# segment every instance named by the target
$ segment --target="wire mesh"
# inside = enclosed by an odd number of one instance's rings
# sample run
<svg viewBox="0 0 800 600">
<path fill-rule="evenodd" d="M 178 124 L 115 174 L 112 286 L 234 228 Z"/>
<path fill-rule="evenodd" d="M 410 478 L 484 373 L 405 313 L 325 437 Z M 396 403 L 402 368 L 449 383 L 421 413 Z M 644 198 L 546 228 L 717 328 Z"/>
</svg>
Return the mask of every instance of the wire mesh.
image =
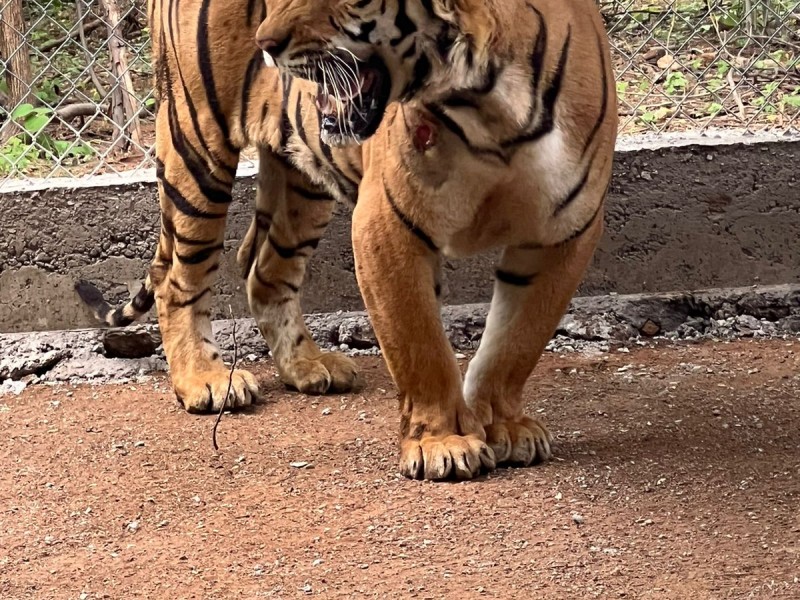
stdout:
<svg viewBox="0 0 800 600">
<path fill-rule="evenodd" d="M 73 178 L 104 173 L 129 173 L 153 167 L 154 109 L 150 47 L 146 15 L 146 0 L 0 0 L 0 190 L 5 182 L 29 179 Z M 733 128 L 751 132 L 786 132 L 800 129 L 800 0 L 597 0 L 611 41 L 619 104 L 621 135 Z"/>
</svg>

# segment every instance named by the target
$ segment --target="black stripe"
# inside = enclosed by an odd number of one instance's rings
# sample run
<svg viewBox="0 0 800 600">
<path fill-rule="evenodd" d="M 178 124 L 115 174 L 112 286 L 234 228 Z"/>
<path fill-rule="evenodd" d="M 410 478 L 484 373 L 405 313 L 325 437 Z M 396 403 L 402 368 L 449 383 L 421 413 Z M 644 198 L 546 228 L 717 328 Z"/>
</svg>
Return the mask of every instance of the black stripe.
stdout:
<svg viewBox="0 0 800 600">
<path fill-rule="evenodd" d="M 289 184 L 288 189 L 289 191 L 298 195 L 307 200 L 316 201 L 333 201 L 334 199 L 327 193 L 323 191 L 319 191 L 309 190 L 297 184 Z"/>
<path fill-rule="evenodd" d="M 497 269 L 495 273 L 496 279 L 500 282 L 519 287 L 524 287 L 531 284 L 536 276 L 536 274 L 530 275 L 520 275 L 499 269 Z"/>
<path fill-rule="evenodd" d="M 195 181 L 200 191 L 207 200 L 215 204 L 227 204 L 231 202 L 231 184 L 215 178 L 204 161 L 190 142 L 184 136 L 180 125 L 177 110 L 177 104 L 174 97 L 171 82 L 171 73 L 167 66 L 165 70 L 167 79 L 168 113 L 169 129 L 173 146 L 182 160 Z"/>
<path fill-rule="evenodd" d="M 132 307 L 139 313 L 142 314 L 150 310 L 155 302 L 154 290 L 148 290 L 147 285 L 143 285 L 131 302 Z"/>
<path fill-rule="evenodd" d="M 213 244 L 217 241 L 213 239 L 209 240 L 199 240 L 185 237 L 177 233 L 175 226 L 170 217 L 162 213 L 161 216 L 162 226 L 166 235 L 172 240 L 177 240 L 179 243 L 192 246 L 205 246 Z"/>
<path fill-rule="evenodd" d="M 401 94 L 401 99 L 405 100 L 409 100 L 424 86 L 432 68 L 430 61 L 426 55 L 422 54 L 417 60 L 414 66 L 412 77 Z"/>
<path fill-rule="evenodd" d="M 295 246 L 284 246 L 276 242 L 273 236 L 269 235 L 268 238 L 269 243 L 279 256 L 284 259 L 290 259 L 295 257 L 301 251 L 307 248 L 316 249 L 320 241 L 320 238 L 315 238 L 304 241 Z"/>
<path fill-rule="evenodd" d="M 257 265 L 253 272 L 255 273 L 257 280 L 262 287 L 273 290 L 277 292 L 278 290 L 278 284 L 286 287 L 295 294 L 299 291 L 299 287 L 296 286 L 284 280 L 277 280 L 273 283 L 265 280 L 260 273 Z"/>
<path fill-rule="evenodd" d="M 185 289 L 177 280 L 172 277 L 171 276 L 168 280 L 169 284 L 174 287 L 181 292 L 187 293 L 185 292 L 189 291 Z"/>
<path fill-rule="evenodd" d="M 251 271 L 256 258 L 256 255 L 259 248 L 258 240 L 256 235 L 254 238 L 250 248 L 250 250 L 247 261 L 242 273 L 242 278 L 247 279 Z"/>
<path fill-rule="evenodd" d="M 283 87 L 283 94 L 281 106 L 281 136 L 280 147 L 282 151 L 287 147 L 292 128 L 288 113 L 288 104 L 292 87 L 293 80 L 282 75 L 281 80 Z"/>
<path fill-rule="evenodd" d="M 555 122 L 554 115 L 555 106 L 560 92 L 569 51 L 571 38 L 571 27 L 568 26 L 567 34 L 559 58 L 557 66 L 549 86 L 545 90 L 542 95 L 541 108 L 541 113 L 538 126 L 532 130 L 502 143 L 503 147 L 507 148 L 533 142 L 548 134 L 553 130 Z M 543 66 L 536 66 L 534 58 L 532 63 L 535 70 L 533 88 L 538 87 L 538 73 L 542 72 Z M 535 97 L 531 101 L 535 103 Z M 534 57 L 536 56 L 536 51 L 534 51 Z"/>
<path fill-rule="evenodd" d="M 177 308 L 184 308 L 195 304 L 205 296 L 211 292 L 210 288 L 206 288 L 194 296 L 186 300 L 181 302 L 177 302 L 171 301 L 169 303 L 172 307 Z"/>
<path fill-rule="evenodd" d="M 257 75 L 262 66 L 266 66 L 260 50 L 258 50 L 251 59 L 246 72 L 242 90 L 241 121 L 241 128 L 242 134 L 246 137 L 246 130 L 247 120 L 250 102 L 250 91 Z"/>
<path fill-rule="evenodd" d="M 582 177 L 579 181 L 568 194 L 559 204 L 556 208 L 553 215 L 555 217 L 568 208 L 585 187 L 589 177 L 596 154 L 591 157 L 586 166 Z"/>
<path fill-rule="evenodd" d="M 422 241 L 432 252 L 438 252 L 438 248 L 430 236 L 429 236 L 420 228 L 411 221 L 405 214 L 401 212 L 388 188 L 385 178 L 383 184 L 386 197 L 393 211 L 410 232 Z"/>
<path fill-rule="evenodd" d="M 595 32 L 596 34 L 597 45 L 601 63 L 600 67 L 600 71 L 602 75 L 602 95 L 600 112 L 592 130 L 584 143 L 584 147 L 582 153 L 582 157 L 586 154 L 600 128 L 605 120 L 608 103 L 608 85 L 606 69 L 606 56 L 604 52 L 599 32 Z"/>
<path fill-rule="evenodd" d="M 206 246 L 214 243 L 215 240 L 197 240 L 185 237 L 181 235 L 174 231 L 173 235 L 175 240 L 180 243 L 185 245 L 194 246 Z"/>
<path fill-rule="evenodd" d="M 553 246 L 561 246 L 570 242 L 578 238 L 584 234 L 595 222 L 603 207 L 604 201 L 601 201 L 598 206 L 591 218 L 586 222 L 587 223 L 568 237 Z"/>
<path fill-rule="evenodd" d="M 355 41 L 365 43 L 370 43 L 369 36 L 376 28 L 377 22 L 373 20 L 360 23 L 360 30 L 358 34 L 353 33 L 347 29 L 342 30 L 346 35 Z"/>
<path fill-rule="evenodd" d="M 217 214 L 204 211 L 195 207 L 169 182 L 165 175 L 165 169 L 163 163 L 160 159 L 156 159 L 156 167 L 157 177 L 162 185 L 164 192 L 171 201 L 177 210 L 186 215 L 192 217 L 206 219 L 218 219 L 225 218 L 226 213 Z"/>
<path fill-rule="evenodd" d="M 490 64 L 485 80 L 480 85 L 465 89 L 459 90 L 444 100 L 442 104 L 451 108 L 465 107 L 479 109 L 479 100 L 473 96 L 484 96 L 490 93 L 496 86 L 499 75 L 498 69 L 494 64 Z"/>
<path fill-rule="evenodd" d="M 197 39 L 198 65 L 206 94 L 209 106 L 222 136 L 224 144 L 230 153 L 238 155 L 239 150 L 232 144 L 229 135 L 229 127 L 219 103 L 213 72 L 213 66 L 209 43 L 209 9 L 213 0 L 203 0 L 198 17 Z"/>
<path fill-rule="evenodd" d="M 123 312 L 125 307 L 118 307 L 113 313 L 111 317 L 111 321 L 113 326 L 122 327 L 128 326 L 134 322 L 136 318 L 129 316 L 125 316 Z"/>
<path fill-rule="evenodd" d="M 537 14 L 539 22 L 539 28 L 530 60 L 532 71 L 532 103 L 529 121 L 533 118 L 533 113 L 535 106 L 535 100 L 538 96 L 539 86 L 544 69 L 544 59 L 546 50 L 548 33 L 546 23 L 542 14 L 539 10 L 534 7 L 529 5 L 532 10 Z"/>
<path fill-rule="evenodd" d="M 272 221 L 272 215 L 265 211 L 257 210 L 255 216 L 256 228 L 263 230 L 267 230 L 271 227 Z"/>
<path fill-rule="evenodd" d="M 601 201 L 590 219 L 580 228 L 571 234 L 566 238 L 554 244 L 546 245 L 535 243 L 528 243 L 519 245 L 518 248 L 525 250 L 535 250 L 553 248 L 557 248 L 570 242 L 581 236 L 594 224 L 604 205 L 604 201 Z"/>
<path fill-rule="evenodd" d="M 462 141 L 473 154 L 487 156 L 491 156 L 498 159 L 507 164 L 510 161 L 504 152 L 496 149 L 480 148 L 473 145 L 460 125 L 451 118 L 438 106 L 425 104 L 425 107 L 454 134 Z"/>
<path fill-rule="evenodd" d="M 302 142 L 306 147 L 310 149 L 307 139 L 304 125 L 302 117 L 302 99 L 300 96 L 303 94 L 298 94 L 298 98 L 296 99 L 295 118 L 295 130 L 297 134 L 300 138 Z"/>
<path fill-rule="evenodd" d="M 191 95 L 185 81 L 178 53 L 175 45 L 174 36 L 170 37 L 171 44 L 179 79 L 181 83 L 184 99 L 188 109 L 194 132 L 206 156 L 208 156 L 213 166 L 218 168 L 227 174 L 233 180 L 236 172 L 236 165 L 229 165 L 222 159 L 212 152 L 203 134 L 201 126 L 199 122 L 198 114 Z M 161 30 L 161 42 L 162 48 L 166 48 L 166 42 L 163 29 Z M 169 30 L 173 31 L 172 9 L 169 12 Z M 170 78 L 166 76 L 161 72 L 159 78 L 169 83 Z M 163 59 L 165 70 L 167 66 L 166 55 Z M 209 168 L 209 172 L 216 169 Z"/>
<path fill-rule="evenodd" d="M 184 264 L 195 265 L 203 263 L 210 258 L 216 253 L 223 249 L 223 244 L 219 244 L 198 251 L 188 255 L 182 255 L 176 251 L 176 255 L 179 261 Z"/>
<path fill-rule="evenodd" d="M 406 9 L 406 0 L 397 0 L 397 11 L 394 24 L 400 33 L 400 37 L 391 40 L 390 44 L 394 46 L 398 45 L 402 40 L 410 36 L 417 31 L 417 26 L 408 16 Z"/>
<path fill-rule="evenodd" d="M 266 17 L 266 6 L 264 0 L 248 0 L 247 15 L 247 25 L 252 26 L 254 22 L 253 18 L 256 12 L 256 7 L 259 7 L 259 14 L 255 21 L 256 22 L 262 22 Z"/>
</svg>

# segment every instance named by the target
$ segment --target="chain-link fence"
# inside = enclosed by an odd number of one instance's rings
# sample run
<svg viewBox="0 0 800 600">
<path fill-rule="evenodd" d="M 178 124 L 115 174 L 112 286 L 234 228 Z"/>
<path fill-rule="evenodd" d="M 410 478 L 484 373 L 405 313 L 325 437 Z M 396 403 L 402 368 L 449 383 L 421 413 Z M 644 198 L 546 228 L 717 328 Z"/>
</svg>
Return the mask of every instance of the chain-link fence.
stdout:
<svg viewBox="0 0 800 600">
<path fill-rule="evenodd" d="M 152 147 L 154 128 L 151 57 L 144 0 L 0 0 L 2 15 L 0 26 L 0 190 L 7 181 L 31 178 L 76 177 L 93 174 L 136 170 L 153 166 Z M 716 128 L 785 132 L 800 130 L 800 0 L 598 0 L 612 43 L 620 113 L 620 134 L 657 133 Z"/>
</svg>

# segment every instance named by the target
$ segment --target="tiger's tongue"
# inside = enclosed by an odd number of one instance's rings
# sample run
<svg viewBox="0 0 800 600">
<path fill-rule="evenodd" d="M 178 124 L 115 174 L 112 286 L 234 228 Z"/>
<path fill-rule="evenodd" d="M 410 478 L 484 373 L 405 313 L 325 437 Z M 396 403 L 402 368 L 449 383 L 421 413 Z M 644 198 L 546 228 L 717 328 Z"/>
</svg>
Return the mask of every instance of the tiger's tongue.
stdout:
<svg viewBox="0 0 800 600">
<path fill-rule="evenodd" d="M 337 101 L 335 97 L 326 93 L 321 87 L 316 98 L 316 105 L 321 114 L 332 115 L 336 113 L 336 105 Z M 352 100 L 362 92 L 369 92 L 375 80 L 373 73 L 367 72 L 361 76 L 360 87 L 351 86 L 351 90 L 348 90 L 349 96 L 346 101 Z"/>
</svg>

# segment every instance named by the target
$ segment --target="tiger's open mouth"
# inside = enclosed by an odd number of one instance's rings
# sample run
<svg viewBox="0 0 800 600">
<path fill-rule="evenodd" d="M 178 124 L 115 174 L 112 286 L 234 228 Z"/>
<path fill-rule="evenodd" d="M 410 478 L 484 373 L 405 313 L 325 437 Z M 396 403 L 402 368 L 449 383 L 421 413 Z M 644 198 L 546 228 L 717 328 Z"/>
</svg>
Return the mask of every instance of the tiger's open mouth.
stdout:
<svg viewBox="0 0 800 600">
<path fill-rule="evenodd" d="M 312 80 L 320 86 L 315 105 L 320 113 L 320 134 L 323 142 L 329 145 L 342 145 L 353 142 L 360 143 L 372 136 L 382 121 L 391 91 L 391 78 L 385 63 L 375 55 L 367 61 L 360 61 L 351 55 L 332 51 L 310 59 L 303 69 L 302 77 Z"/>
</svg>

